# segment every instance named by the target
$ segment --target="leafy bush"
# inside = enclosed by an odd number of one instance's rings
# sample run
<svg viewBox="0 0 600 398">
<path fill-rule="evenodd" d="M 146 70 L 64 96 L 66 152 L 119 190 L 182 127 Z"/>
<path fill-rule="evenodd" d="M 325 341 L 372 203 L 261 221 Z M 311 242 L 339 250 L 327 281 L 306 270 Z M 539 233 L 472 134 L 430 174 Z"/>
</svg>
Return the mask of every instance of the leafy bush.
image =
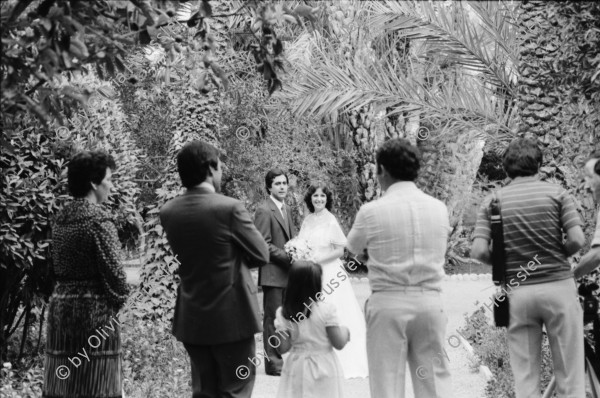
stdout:
<svg viewBox="0 0 600 398">
<path fill-rule="evenodd" d="M 2 374 L 0 386 L 0 396 L 5 397 L 23 398 L 28 397 L 40 397 L 42 389 L 44 372 L 43 372 L 45 337 L 45 331 L 44 322 L 37 322 L 38 318 L 43 320 L 45 316 L 45 305 L 31 309 L 31 320 L 28 324 L 26 331 L 24 322 L 19 322 L 7 342 L 7 355 L 3 360 L 4 364 L 0 372 Z M 23 358 L 17 357 L 23 346 Z M 21 309 L 18 313 L 26 315 L 25 310 Z M 28 336 L 24 340 L 22 336 Z"/>
<path fill-rule="evenodd" d="M 169 91 L 162 89 L 151 79 L 145 79 L 136 85 L 126 82 L 118 86 L 120 97 L 124 104 L 123 108 L 128 118 L 128 125 L 132 132 L 132 137 L 135 141 L 138 148 L 142 149 L 146 155 L 137 174 L 141 192 L 140 196 L 139 207 L 143 209 L 154 202 L 156 198 L 156 189 L 161 188 L 158 184 L 162 172 L 168 162 L 166 155 L 172 135 L 171 126 L 173 117 L 171 109 L 175 107 L 170 99 Z"/>
<path fill-rule="evenodd" d="M 191 390 L 190 363 L 188 355 L 182 343 L 177 341 L 171 333 L 170 328 L 163 324 L 150 321 L 136 320 L 132 319 L 124 324 L 122 336 L 123 348 L 123 366 L 124 388 L 126 396 L 134 398 L 151 398 L 176 397 L 187 396 Z"/>
<path fill-rule="evenodd" d="M 2 137 L 9 143 L 0 154 L 0 161 L 3 170 L 1 178 L 0 195 L 0 279 L 0 343 L 1 357 L 5 358 L 7 340 L 20 321 L 30 322 L 35 321 L 28 316 L 16 318 L 21 305 L 27 305 L 28 309 L 40 305 L 42 301 L 51 291 L 51 282 L 49 272 L 49 242 L 50 218 L 59 208 L 66 198 L 60 192 L 59 184 L 64 163 L 63 159 L 55 158 L 52 139 L 34 128 L 35 122 L 30 118 L 26 118 L 8 128 L 2 129 Z"/>
<path fill-rule="evenodd" d="M 0 196 L 1 243 L 0 248 L 0 272 L 2 284 L 0 288 L 0 321 L 2 358 L 6 356 L 6 344 L 8 338 L 19 322 L 24 321 L 26 325 L 23 339 L 27 339 L 28 326 L 39 319 L 32 315 L 32 309 L 41 306 L 52 290 L 50 243 L 50 227 L 52 218 L 68 199 L 66 184 L 66 169 L 68 160 L 79 150 L 102 149 L 113 155 L 119 167 L 114 176 L 115 189 L 106 205 L 116 214 L 119 234 L 123 242 L 136 242 L 140 234 L 140 222 L 135 203 L 140 192 L 134 180 L 141 154 L 129 137 L 129 132 L 124 127 L 124 116 L 117 101 L 97 94 L 111 89 L 92 75 L 75 77 L 71 82 L 56 80 L 55 84 L 70 88 L 74 92 L 85 89 L 93 93 L 89 105 L 84 108 L 75 103 L 63 102 L 64 115 L 69 121 L 68 126 L 60 127 L 56 123 L 53 131 L 40 127 L 38 121 L 28 114 L 19 114 L 3 119 L 2 141 L 7 143 L 0 155 L 0 163 L 3 169 Z M 17 319 L 16 315 L 22 305 L 26 309 L 24 317 Z"/>
<path fill-rule="evenodd" d="M 140 189 L 136 181 L 136 176 L 145 155 L 137 146 L 127 122 L 127 116 L 123 110 L 122 102 L 118 99 L 113 85 L 109 82 L 102 81 L 93 73 L 78 75 L 69 81 L 62 80 L 61 84 L 69 87 L 73 90 L 81 91 L 85 88 L 92 93 L 86 107 L 66 108 L 69 118 L 68 126 L 56 128 L 59 144 L 63 146 L 62 151 L 67 150 L 69 157 L 82 150 L 102 150 L 112 155 L 117 165 L 113 178 L 115 182 L 112 194 L 106 204 L 116 216 L 117 227 L 121 242 L 129 247 L 135 247 L 142 232 L 142 221 L 137 208 L 137 203 L 140 193 Z"/>
<path fill-rule="evenodd" d="M 294 126 L 294 120 L 288 121 L 282 121 L 272 117 L 268 117 L 268 138 L 263 139 L 249 140 L 240 139 L 230 132 L 223 138 L 223 146 L 226 151 L 228 167 L 224 186 L 224 193 L 244 201 L 249 211 L 253 213 L 258 205 L 268 196 L 264 184 L 264 177 L 270 168 L 278 167 L 287 170 L 290 188 L 287 201 L 291 207 L 295 224 L 299 226 L 305 215 L 303 197 L 308 184 L 314 180 L 321 180 L 333 185 L 329 173 L 337 168 L 334 157 L 328 146 L 321 145 L 318 140 L 314 126 L 307 125 L 300 127 Z"/>
<path fill-rule="evenodd" d="M 0 371 L 1 376 L 0 389 L 0 396 L 8 398 L 36 398 L 41 396 L 42 392 L 44 372 L 43 366 L 44 356 L 37 356 L 17 369 L 13 369 L 11 363 L 7 363 Z"/>
<path fill-rule="evenodd" d="M 473 347 L 477 358 L 492 371 L 493 378 L 487 382 L 485 393 L 487 398 L 514 398 L 514 377 L 510 366 L 508 346 L 506 328 L 497 328 L 489 323 L 489 317 L 486 313 L 486 309 L 483 305 L 470 316 L 465 316 L 466 326 L 460 330 L 461 335 L 468 340 Z M 552 361 L 547 337 L 545 333 L 542 342 L 542 368 L 541 372 L 542 384 L 542 393 L 546 388 L 552 376 Z"/>
<path fill-rule="evenodd" d="M 171 61 L 180 53 L 203 53 L 202 63 L 207 83 L 220 81 L 220 85 L 226 86 L 227 79 L 222 67 L 215 62 L 214 51 L 214 38 L 209 32 L 209 19 L 213 11 L 209 1 L 181 4 L 177 1 L 166 0 L 154 1 L 149 0 L 76 2 L 64 0 L 40 1 L 24 1 L 11 0 L 1 2 L 2 22 L 1 82 L 2 112 L 25 109 L 45 123 L 51 122 L 52 117 L 60 118 L 61 109 L 58 99 L 65 95 L 84 103 L 85 98 L 52 84 L 52 80 L 63 73 L 86 70 L 86 66 L 92 65 L 102 79 L 106 75 L 114 75 L 116 71 L 123 72 L 126 68 L 123 60 L 135 42 L 145 45 L 154 40 L 169 57 Z M 170 28 L 186 26 L 191 34 L 184 38 L 180 36 L 161 40 L 159 36 Z M 273 63 L 271 54 L 262 52 L 257 58 L 257 62 Z M 168 72 L 161 78 L 169 82 Z M 260 11 L 263 20 L 265 11 Z M 224 8 L 218 3 L 217 8 Z"/>
<path fill-rule="evenodd" d="M 169 328 L 165 324 L 148 321 L 144 321 L 131 317 L 120 316 L 123 363 L 123 387 L 127 397 L 136 398 L 157 398 L 187 396 L 191 390 L 190 365 L 189 358 L 182 344 L 173 337 Z M 44 357 L 42 348 L 41 352 L 24 360 L 7 364 L 0 371 L 1 376 L 0 391 L 1 397 L 14 398 L 33 398 L 41 396 L 44 373 Z M 18 344 L 17 339 L 12 339 L 11 343 Z"/>
<path fill-rule="evenodd" d="M 284 109 L 282 104 L 268 98 L 258 78 L 248 78 L 235 87 L 234 101 L 225 109 L 221 131 L 221 141 L 226 157 L 225 162 L 228 166 L 224 176 L 223 192 L 244 202 L 248 210 L 253 213 L 257 207 L 267 196 L 264 184 L 264 177 L 270 168 L 279 167 L 288 172 L 290 186 L 288 202 L 292 209 L 295 224 L 299 226 L 305 215 L 303 200 L 306 189 L 311 181 L 320 180 L 326 182 L 334 192 L 334 213 L 345 216 L 341 220 L 349 228 L 348 213 L 353 217 L 356 212 L 346 212 L 347 201 L 354 205 L 357 181 L 350 153 L 341 150 L 334 153 L 329 144 L 321 138 L 321 126 L 310 118 L 295 118 Z"/>
<path fill-rule="evenodd" d="M 478 174 L 487 177 L 488 180 L 493 181 L 503 180 L 508 177 L 505 171 L 504 171 L 502 163 L 502 159 L 500 155 L 493 151 L 489 151 L 484 154 L 478 170 Z"/>
</svg>

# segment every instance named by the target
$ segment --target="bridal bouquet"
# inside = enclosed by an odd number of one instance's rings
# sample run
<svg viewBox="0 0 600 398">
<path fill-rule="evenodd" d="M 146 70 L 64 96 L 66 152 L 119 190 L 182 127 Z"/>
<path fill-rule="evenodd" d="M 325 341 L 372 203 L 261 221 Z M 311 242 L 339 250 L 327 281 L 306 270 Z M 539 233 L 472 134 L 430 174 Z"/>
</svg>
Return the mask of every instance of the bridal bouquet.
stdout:
<svg viewBox="0 0 600 398">
<path fill-rule="evenodd" d="M 300 260 L 309 261 L 314 261 L 312 250 L 307 241 L 296 237 L 287 242 L 284 246 L 284 249 L 289 256 L 292 260 L 292 262 Z"/>
</svg>

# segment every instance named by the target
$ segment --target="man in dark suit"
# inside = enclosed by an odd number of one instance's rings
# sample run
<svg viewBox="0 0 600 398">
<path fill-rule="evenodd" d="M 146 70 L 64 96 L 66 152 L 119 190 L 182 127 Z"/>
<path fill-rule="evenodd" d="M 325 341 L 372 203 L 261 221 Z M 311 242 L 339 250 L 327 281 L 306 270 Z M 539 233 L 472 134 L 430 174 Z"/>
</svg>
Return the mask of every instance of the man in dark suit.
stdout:
<svg viewBox="0 0 600 398">
<path fill-rule="evenodd" d="M 249 359 L 255 356 L 255 345 L 254 334 L 261 331 L 257 294 L 257 289 L 250 275 L 249 267 L 263 266 L 269 259 L 268 248 L 263 238 L 253 224 L 250 216 L 240 201 L 219 194 L 222 171 L 217 149 L 205 142 L 193 141 L 182 148 L 177 157 L 178 170 L 183 184 L 187 189 L 185 193 L 169 201 L 160 210 L 160 220 L 170 245 L 180 263 L 179 272 L 181 280 L 178 290 L 173 326 L 173 333 L 178 340 L 183 342 L 191 360 L 193 398 L 232 397 L 251 397 L 256 370 Z M 239 371 L 241 365 L 247 372 Z"/>
<path fill-rule="evenodd" d="M 266 189 L 270 196 L 258 207 L 255 216 L 255 224 L 269 246 L 269 259 L 267 264 L 259 270 L 259 284 L 263 290 L 263 304 L 264 308 L 263 323 L 263 338 L 264 350 L 267 355 L 265 359 L 265 370 L 268 375 L 280 376 L 283 363 L 282 357 L 277 350 L 278 340 L 269 338 L 276 334 L 274 325 L 275 313 L 277 308 L 282 305 L 284 290 L 287 284 L 288 272 L 291 265 L 290 259 L 283 248 L 286 242 L 295 235 L 295 230 L 290 209 L 284 202 L 288 189 L 288 177 L 281 169 L 272 169 L 267 174 L 265 178 Z"/>
</svg>

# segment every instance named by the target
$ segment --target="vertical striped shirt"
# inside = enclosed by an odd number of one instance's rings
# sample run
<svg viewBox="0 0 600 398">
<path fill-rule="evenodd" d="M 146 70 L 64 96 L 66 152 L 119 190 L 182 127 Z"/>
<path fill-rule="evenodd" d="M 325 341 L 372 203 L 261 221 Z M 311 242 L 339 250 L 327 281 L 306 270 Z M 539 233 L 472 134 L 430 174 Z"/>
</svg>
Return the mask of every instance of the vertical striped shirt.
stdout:
<svg viewBox="0 0 600 398">
<path fill-rule="evenodd" d="M 396 290 L 408 287 L 416 287 L 441 291 L 441 283 L 444 273 L 445 256 L 450 229 L 448 212 L 444 203 L 424 193 L 412 182 L 401 181 L 391 185 L 381 198 L 362 206 L 357 215 L 353 226 L 348 235 L 348 248 L 351 252 L 361 254 L 366 247 L 369 257 L 367 264 L 369 282 L 373 291 Z"/>
<path fill-rule="evenodd" d="M 512 279 L 524 285 L 562 280 L 572 277 L 571 269 L 563 243 L 563 233 L 574 226 L 581 226 L 582 222 L 577 212 L 572 198 L 567 191 L 558 185 L 541 181 L 535 176 L 529 177 L 517 177 L 507 186 L 499 190 L 497 194 L 501 209 L 506 258 L 507 282 Z M 479 209 L 473 238 L 480 238 L 491 241 L 490 217 L 490 203 L 493 195 L 489 195 Z"/>
</svg>

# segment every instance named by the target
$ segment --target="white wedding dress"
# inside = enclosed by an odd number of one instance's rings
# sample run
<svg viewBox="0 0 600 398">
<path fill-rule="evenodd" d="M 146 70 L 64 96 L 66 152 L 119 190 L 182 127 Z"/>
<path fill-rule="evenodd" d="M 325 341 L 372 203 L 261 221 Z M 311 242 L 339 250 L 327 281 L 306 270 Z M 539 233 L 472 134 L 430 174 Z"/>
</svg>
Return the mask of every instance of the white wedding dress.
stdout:
<svg viewBox="0 0 600 398">
<path fill-rule="evenodd" d="M 366 347 L 366 328 L 364 315 L 358 303 L 348 276 L 340 259 L 336 259 L 326 263 L 320 263 L 323 271 L 322 282 L 325 301 L 333 304 L 336 308 L 341 325 L 347 326 L 350 331 L 350 340 L 342 350 L 335 350 L 342 365 L 345 378 L 368 377 L 368 369 Z M 300 239 L 306 240 L 311 248 L 316 259 L 322 258 L 336 248 L 346 246 L 347 240 L 336 218 L 326 208 L 316 214 L 309 214 L 303 222 L 298 237 Z"/>
</svg>

